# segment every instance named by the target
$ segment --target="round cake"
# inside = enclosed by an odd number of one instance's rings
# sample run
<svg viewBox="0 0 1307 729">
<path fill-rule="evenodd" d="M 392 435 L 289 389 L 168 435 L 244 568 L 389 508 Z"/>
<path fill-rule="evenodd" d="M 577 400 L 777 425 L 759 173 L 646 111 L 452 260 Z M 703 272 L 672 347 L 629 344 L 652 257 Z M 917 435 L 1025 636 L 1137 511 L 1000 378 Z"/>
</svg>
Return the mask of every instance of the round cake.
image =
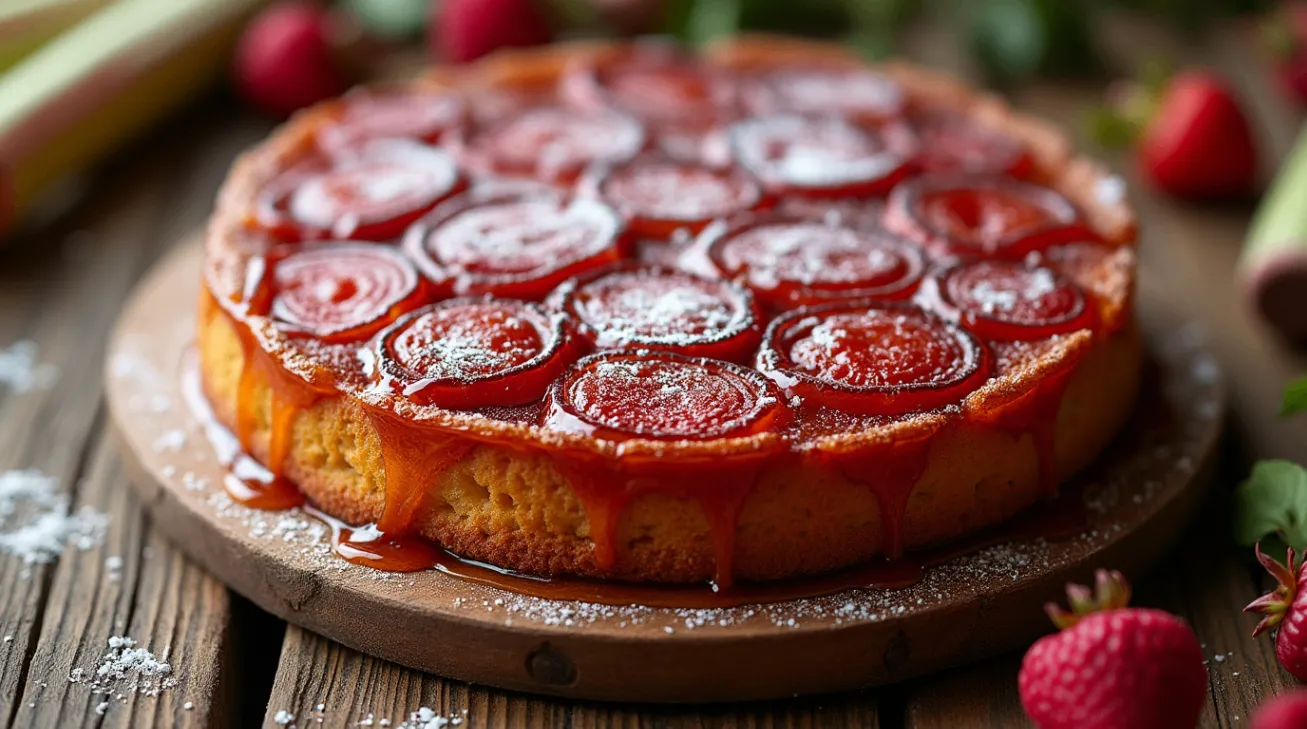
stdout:
<svg viewBox="0 0 1307 729">
<path fill-rule="evenodd" d="M 696 53 L 662 43 L 575 44 L 501 53 L 471 66 L 436 69 L 411 83 L 362 88 L 298 115 L 233 165 L 208 228 L 198 329 L 199 373 L 216 417 L 236 434 L 246 456 L 232 455 L 229 491 L 246 503 L 276 508 L 306 500 L 377 545 L 431 544 L 463 558 L 533 575 L 726 585 L 821 573 L 957 539 L 1002 522 L 1056 493 L 1061 482 L 1092 461 L 1128 419 L 1140 380 L 1141 347 L 1133 313 L 1135 223 L 1118 179 L 1072 151 L 1064 134 L 946 76 L 902 63 L 869 66 L 835 46 L 755 36 L 725 41 Z"/>
</svg>

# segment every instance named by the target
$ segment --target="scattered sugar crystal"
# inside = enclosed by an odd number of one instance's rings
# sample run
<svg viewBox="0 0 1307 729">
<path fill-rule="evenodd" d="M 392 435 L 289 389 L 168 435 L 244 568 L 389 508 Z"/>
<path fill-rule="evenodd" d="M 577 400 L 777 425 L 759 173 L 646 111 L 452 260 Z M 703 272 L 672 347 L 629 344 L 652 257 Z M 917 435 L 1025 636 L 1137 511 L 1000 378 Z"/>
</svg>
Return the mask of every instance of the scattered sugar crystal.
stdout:
<svg viewBox="0 0 1307 729">
<path fill-rule="evenodd" d="M 98 666 L 91 670 L 76 667 L 69 672 L 68 679 L 71 683 L 86 684 L 93 694 L 116 695 L 121 699 L 132 692 L 147 696 L 155 696 L 177 684 L 177 680 L 172 674 L 171 664 L 158 658 L 148 649 L 136 647 L 136 640 L 126 636 L 112 636 L 107 641 L 108 648 L 102 657 Z"/>
<path fill-rule="evenodd" d="M 188 701 L 183 704 L 183 709 L 187 711 L 193 710 L 194 706 L 194 702 Z"/>
<path fill-rule="evenodd" d="M 168 452 L 177 451 L 184 447 L 187 441 L 186 433 L 180 429 L 169 429 L 155 439 L 152 445 L 152 449 L 157 452 Z"/>
<path fill-rule="evenodd" d="M 104 715 L 106 712 L 109 705 L 108 701 L 101 701 L 95 708 L 95 713 L 98 715 Z"/>
<path fill-rule="evenodd" d="M 278 710 L 274 717 L 274 722 L 283 726 L 289 725 L 294 719 L 295 715 L 286 710 Z"/>
<path fill-rule="evenodd" d="M 59 370 L 54 364 L 37 364 L 37 345 L 29 340 L 21 340 L 12 344 L 8 348 L 0 349 L 0 383 L 19 393 L 26 392 L 35 389 L 45 389 L 51 387 L 58 378 Z"/>
<path fill-rule="evenodd" d="M 0 552 L 7 552 L 16 556 L 28 565 L 52 562 L 69 546 L 85 551 L 93 548 L 101 542 L 109 524 L 107 516 L 85 506 L 73 515 L 68 513 L 68 496 L 59 491 L 57 479 L 32 469 L 0 472 Z"/>
<path fill-rule="evenodd" d="M 1115 205 L 1124 201 L 1126 194 L 1126 184 L 1123 178 L 1114 174 L 1099 179 L 1095 185 L 1094 192 L 1096 198 L 1102 205 Z"/>
</svg>

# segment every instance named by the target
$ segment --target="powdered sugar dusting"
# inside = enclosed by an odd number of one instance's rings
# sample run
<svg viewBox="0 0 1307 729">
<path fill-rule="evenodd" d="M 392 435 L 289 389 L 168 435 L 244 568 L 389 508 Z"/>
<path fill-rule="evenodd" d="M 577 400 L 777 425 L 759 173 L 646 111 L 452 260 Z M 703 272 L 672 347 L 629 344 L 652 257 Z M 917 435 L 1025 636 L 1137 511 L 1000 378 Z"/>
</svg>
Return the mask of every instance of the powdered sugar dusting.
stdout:
<svg viewBox="0 0 1307 729">
<path fill-rule="evenodd" d="M 20 393 L 36 389 L 48 389 L 58 380 L 59 370 L 55 364 L 37 362 L 37 345 L 29 340 L 20 340 L 0 350 L 0 384 Z"/>
<path fill-rule="evenodd" d="M 58 480 L 33 469 L 0 472 L 0 551 L 15 555 L 26 565 L 52 562 L 69 546 L 83 551 L 91 549 L 100 543 L 108 526 L 108 516 L 86 506 L 73 514 L 69 513 L 69 497 L 59 490 Z"/>
</svg>

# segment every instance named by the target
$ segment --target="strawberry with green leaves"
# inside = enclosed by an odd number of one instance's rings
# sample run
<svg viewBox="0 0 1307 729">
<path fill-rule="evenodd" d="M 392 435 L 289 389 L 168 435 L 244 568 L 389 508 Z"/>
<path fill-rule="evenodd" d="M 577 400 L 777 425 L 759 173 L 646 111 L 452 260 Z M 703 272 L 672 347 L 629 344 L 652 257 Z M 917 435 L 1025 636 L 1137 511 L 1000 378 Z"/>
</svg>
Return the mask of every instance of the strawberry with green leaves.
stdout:
<svg viewBox="0 0 1307 729">
<path fill-rule="evenodd" d="M 1194 729 L 1207 694 L 1207 675 L 1200 646 L 1192 630 L 1180 618 L 1160 610 L 1127 607 L 1131 590 L 1120 573 L 1098 570 L 1095 591 L 1081 585 L 1068 585 L 1070 612 L 1050 603 L 1045 609 L 1062 632 L 1039 639 L 1025 655 L 1018 679 L 1022 706 L 1039 729 Z"/>
<path fill-rule="evenodd" d="M 1307 681 L 1307 590 L 1302 589 L 1307 575 L 1303 564 L 1295 561 L 1296 553 L 1291 546 L 1287 551 L 1287 562 L 1282 564 L 1264 554 L 1258 545 L 1255 551 L 1258 560 L 1278 582 L 1276 589 L 1251 603 L 1245 608 L 1245 612 L 1259 613 L 1265 616 L 1252 633 L 1255 637 L 1268 630 L 1275 630 L 1276 651 L 1277 659 L 1288 672 L 1303 681 Z"/>
</svg>

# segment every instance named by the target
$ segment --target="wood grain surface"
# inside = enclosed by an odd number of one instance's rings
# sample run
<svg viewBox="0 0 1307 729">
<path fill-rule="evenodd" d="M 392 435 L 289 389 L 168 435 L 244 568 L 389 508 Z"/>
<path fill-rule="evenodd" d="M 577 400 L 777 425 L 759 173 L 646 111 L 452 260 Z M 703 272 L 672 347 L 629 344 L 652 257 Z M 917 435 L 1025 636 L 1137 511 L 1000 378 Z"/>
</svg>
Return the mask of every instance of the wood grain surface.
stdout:
<svg viewBox="0 0 1307 729">
<path fill-rule="evenodd" d="M 32 233 L 0 254 L 0 347 L 25 338 L 36 342 L 40 360 L 60 367 L 59 388 L 16 393 L 0 385 L 0 470 L 34 467 L 56 477 L 77 504 L 93 504 L 112 515 L 112 527 L 98 551 L 66 554 L 57 565 L 28 568 L 0 554 L 0 640 L 0 708 L 0 727 L 47 729 L 64 726 L 174 726 L 178 701 L 194 705 L 179 715 L 185 726 L 278 728 L 277 711 L 324 702 L 323 726 L 351 726 L 371 712 L 397 721 L 424 705 L 447 713 L 469 709 L 465 725 L 479 727 L 1026 727 L 1014 692 L 1017 654 L 870 693 L 730 707 L 629 707 L 544 699 L 468 686 L 370 659 L 297 629 L 284 629 L 185 566 L 140 513 L 106 437 L 99 375 L 108 327 L 133 283 L 162 250 L 202 223 L 234 152 L 264 135 L 270 126 L 235 110 L 235 102 L 219 95 L 127 150 L 89 180 L 83 202 L 59 226 Z M 1250 620 L 1236 612 L 1266 584 L 1228 540 L 1228 493 L 1253 457 L 1276 455 L 1307 461 L 1307 420 L 1275 419 L 1280 385 L 1307 368 L 1307 355 L 1287 349 L 1241 306 L 1231 276 L 1252 202 L 1194 207 L 1147 192 L 1125 159 L 1109 157 L 1125 175 L 1144 226 L 1140 290 L 1201 318 L 1231 383 L 1234 433 L 1209 514 L 1169 564 L 1140 585 L 1138 601 L 1175 610 L 1193 622 L 1208 655 L 1212 691 L 1202 727 L 1242 726 L 1257 700 L 1295 684 L 1275 663 L 1269 641 L 1249 639 Z M 1131 22 L 1114 22 L 1101 35 L 1125 67 L 1142 56 L 1167 51 L 1214 67 L 1236 83 L 1254 116 L 1269 169 L 1284 155 L 1302 119 L 1276 95 L 1249 27 L 1234 27 L 1185 43 Z M 154 648 L 166 645 L 185 687 L 162 699 L 134 696 L 96 716 L 98 700 L 46 672 L 92 659 L 109 635 L 134 631 Z M 1079 130 L 1084 109 L 1101 93 L 1095 83 L 1048 82 L 1014 90 L 1013 98 L 1026 109 Z M 955 38 L 931 29 L 911 35 L 907 55 L 965 72 Z M 119 585 L 100 578 L 108 556 L 124 559 Z"/>
</svg>

